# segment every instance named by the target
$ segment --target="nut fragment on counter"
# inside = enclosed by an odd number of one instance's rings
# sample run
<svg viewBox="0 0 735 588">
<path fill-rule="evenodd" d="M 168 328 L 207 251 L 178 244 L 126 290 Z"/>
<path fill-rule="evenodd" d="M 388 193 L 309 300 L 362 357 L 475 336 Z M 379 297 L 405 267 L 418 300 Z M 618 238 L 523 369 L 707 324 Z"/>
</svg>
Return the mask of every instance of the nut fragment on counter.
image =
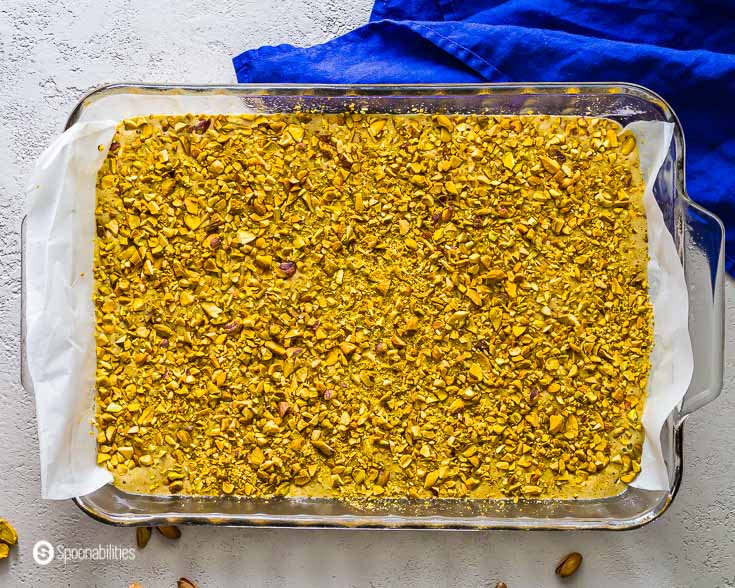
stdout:
<svg viewBox="0 0 735 588">
<path fill-rule="evenodd" d="M 18 539 L 17 533 L 13 526 L 5 519 L 0 519 L 0 560 L 8 558 L 10 553 L 10 547 L 16 544 Z"/>
<path fill-rule="evenodd" d="M 555 573 L 561 577 L 568 577 L 576 573 L 583 560 L 583 556 L 577 552 L 572 552 L 564 557 L 557 566 Z"/>
<path fill-rule="evenodd" d="M 150 539 L 152 531 L 152 527 L 136 527 L 136 543 L 139 549 L 143 549 L 146 547 Z"/>
<path fill-rule="evenodd" d="M 539 116 L 385 115 L 348 112 L 336 114 L 177 116 L 139 117 L 122 121 L 98 176 L 95 267 L 98 463 L 142 491 L 200 495 L 275 496 L 540 498 L 612 495 L 621 491 L 639 472 L 652 325 L 646 275 L 645 222 L 636 139 L 607 119 Z"/>
<path fill-rule="evenodd" d="M 5 543 L 9 545 L 16 545 L 18 538 L 17 533 L 13 526 L 5 519 L 0 519 L 0 542 Z"/>
<path fill-rule="evenodd" d="M 170 525 L 171 526 L 157 526 L 156 528 L 159 533 L 168 539 L 177 540 L 181 537 L 182 533 L 179 527 Z"/>
</svg>

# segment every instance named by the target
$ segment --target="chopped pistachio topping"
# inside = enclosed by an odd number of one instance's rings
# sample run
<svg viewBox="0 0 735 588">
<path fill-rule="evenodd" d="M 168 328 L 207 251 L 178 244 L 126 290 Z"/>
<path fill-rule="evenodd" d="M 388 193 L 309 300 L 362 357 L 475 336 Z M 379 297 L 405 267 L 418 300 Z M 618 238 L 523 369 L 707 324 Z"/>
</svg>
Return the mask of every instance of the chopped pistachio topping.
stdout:
<svg viewBox="0 0 735 588">
<path fill-rule="evenodd" d="M 640 471 L 643 414 L 652 338 L 652 314 L 647 291 L 645 221 L 636 140 L 607 119 L 538 116 L 380 115 L 351 112 L 327 114 L 138 117 L 122 122 L 99 174 L 97 187 L 96 304 L 98 463 L 140 491 L 257 496 L 294 495 L 357 497 L 563 497 L 615 495 Z"/>
</svg>

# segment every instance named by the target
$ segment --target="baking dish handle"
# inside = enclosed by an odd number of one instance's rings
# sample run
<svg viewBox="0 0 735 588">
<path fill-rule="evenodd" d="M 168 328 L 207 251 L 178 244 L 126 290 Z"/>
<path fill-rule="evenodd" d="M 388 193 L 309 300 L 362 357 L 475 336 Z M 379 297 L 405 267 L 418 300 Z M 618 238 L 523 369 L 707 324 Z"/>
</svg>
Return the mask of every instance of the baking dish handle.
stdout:
<svg viewBox="0 0 735 588">
<path fill-rule="evenodd" d="M 680 416 L 685 417 L 718 397 L 722 391 L 723 375 L 725 303 L 724 292 L 724 260 L 725 228 L 720 219 L 710 212 L 687 198 L 681 212 L 680 219 L 682 226 L 681 254 L 689 297 L 689 328 L 694 358 L 694 370 L 690 386 L 682 402 Z"/>
</svg>

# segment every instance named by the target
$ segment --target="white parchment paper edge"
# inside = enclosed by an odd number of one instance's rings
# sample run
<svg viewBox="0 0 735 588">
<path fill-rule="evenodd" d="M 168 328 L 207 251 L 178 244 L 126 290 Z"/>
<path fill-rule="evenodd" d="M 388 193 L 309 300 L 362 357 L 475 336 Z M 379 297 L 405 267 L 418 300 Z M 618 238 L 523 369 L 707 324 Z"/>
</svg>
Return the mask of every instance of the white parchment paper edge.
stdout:
<svg viewBox="0 0 735 588">
<path fill-rule="evenodd" d="M 665 224 L 662 212 L 653 194 L 653 185 L 669 150 L 674 128 L 672 123 L 638 121 L 630 124 L 627 128 L 636 134 L 639 149 L 641 169 L 646 184 L 644 199 L 647 220 L 649 260 L 648 267 L 649 290 L 654 316 L 654 346 L 652 351 L 647 400 L 642 419 L 645 435 L 640 474 L 630 485 L 644 490 L 668 490 L 669 478 L 660 441 L 662 427 L 674 408 L 680 404 L 690 384 L 693 373 L 693 354 L 688 325 L 688 295 L 683 268 L 673 239 Z"/>
</svg>

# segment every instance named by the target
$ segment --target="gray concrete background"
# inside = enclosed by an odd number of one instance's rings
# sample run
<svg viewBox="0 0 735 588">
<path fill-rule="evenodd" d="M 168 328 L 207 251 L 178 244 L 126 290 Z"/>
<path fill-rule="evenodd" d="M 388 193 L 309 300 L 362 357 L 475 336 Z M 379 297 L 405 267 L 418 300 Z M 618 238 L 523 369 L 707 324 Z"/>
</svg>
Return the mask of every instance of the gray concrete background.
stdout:
<svg viewBox="0 0 735 588">
<path fill-rule="evenodd" d="M 6 0 L 0 5 L 0 515 L 13 521 L 22 539 L 8 561 L 0 562 L 0 586 L 124 587 L 137 580 L 146 588 L 174 586 L 180 576 L 190 577 L 202 587 L 239 586 L 350 586 L 368 588 L 395 586 L 493 586 L 501 579 L 511 588 L 562 585 L 552 574 L 558 557 L 574 549 L 585 554 L 583 568 L 567 585 L 605 587 L 694 587 L 735 586 L 735 453 L 730 446 L 735 436 L 735 404 L 732 349 L 735 330 L 730 328 L 725 392 L 721 399 L 695 414 L 687 424 L 684 483 L 676 502 L 660 520 L 640 530 L 622 533 L 420 532 L 330 531 L 204 528 L 186 528 L 178 544 L 157 537 L 130 562 L 52 564 L 44 569 L 34 563 L 30 549 L 40 539 L 75 548 L 100 544 L 134 545 L 134 531 L 105 526 L 88 519 L 70 502 L 41 501 L 34 402 L 19 385 L 20 277 L 19 227 L 24 204 L 23 189 L 33 161 L 57 132 L 79 97 L 95 86 L 114 81 L 184 82 L 234 82 L 230 55 L 265 44 L 292 43 L 303 45 L 317 44 L 362 24 L 368 17 L 372 0 L 226 0 L 218 1 Z M 727 286 L 728 310 L 735 308 L 735 287 Z"/>
</svg>

